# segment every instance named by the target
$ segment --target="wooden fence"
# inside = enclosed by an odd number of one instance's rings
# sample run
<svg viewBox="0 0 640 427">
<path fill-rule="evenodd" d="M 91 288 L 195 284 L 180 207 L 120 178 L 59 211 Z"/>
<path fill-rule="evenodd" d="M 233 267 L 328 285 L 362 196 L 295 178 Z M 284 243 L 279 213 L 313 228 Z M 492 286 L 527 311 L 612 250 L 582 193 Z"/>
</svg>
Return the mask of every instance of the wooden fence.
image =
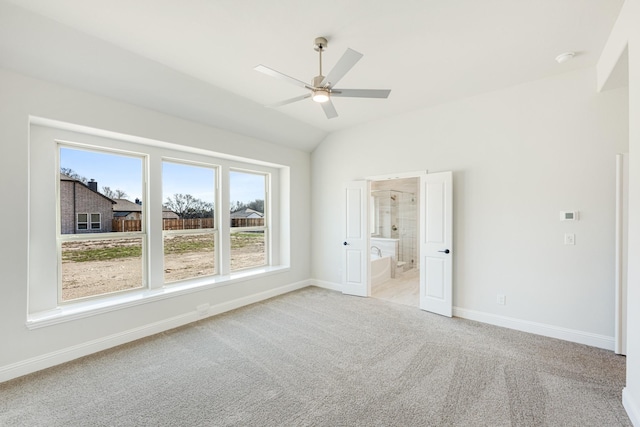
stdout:
<svg viewBox="0 0 640 427">
<path fill-rule="evenodd" d="M 194 219 L 163 219 L 163 230 L 206 229 L 213 228 L 214 225 L 213 218 L 196 218 Z M 112 232 L 132 232 L 141 231 L 141 220 L 112 219 Z M 233 218 L 231 221 L 231 227 L 260 227 L 264 225 L 264 218 Z"/>
<path fill-rule="evenodd" d="M 112 232 L 130 232 L 141 231 L 141 220 L 132 220 L 116 219 L 112 219 Z"/>
<path fill-rule="evenodd" d="M 264 218 L 231 218 L 231 227 L 260 227 L 264 226 Z"/>
<path fill-rule="evenodd" d="M 202 229 L 213 228 L 214 226 L 213 218 L 195 218 L 193 219 L 163 219 L 163 230 L 174 230 L 197 229 Z"/>
</svg>

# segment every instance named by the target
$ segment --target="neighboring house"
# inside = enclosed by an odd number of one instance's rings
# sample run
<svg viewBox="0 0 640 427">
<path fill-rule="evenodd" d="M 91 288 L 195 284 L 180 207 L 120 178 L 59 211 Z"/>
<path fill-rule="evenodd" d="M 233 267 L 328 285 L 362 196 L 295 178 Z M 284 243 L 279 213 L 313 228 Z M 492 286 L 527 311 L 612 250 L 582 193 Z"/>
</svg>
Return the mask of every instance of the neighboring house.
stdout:
<svg viewBox="0 0 640 427">
<path fill-rule="evenodd" d="M 233 219 L 239 218 L 246 219 L 263 218 L 264 214 L 255 210 L 248 208 L 246 208 L 241 210 L 234 212 L 230 214 L 230 218 Z"/>
<path fill-rule="evenodd" d="M 113 206 L 113 218 L 123 220 L 140 220 L 142 217 L 142 203 L 138 198 L 134 202 L 124 199 L 114 199 L 115 203 Z M 163 206 L 163 219 L 178 219 L 179 217 L 176 213 Z"/>
<path fill-rule="evenodd" d="M 62 234 L 102 233 L 112 231 L 112 218 L 113 214 L 112 207 L 115 202 L 97 191 L 97 182 L 92 180 L 86 185 L 80 181 L 60 173 L 60 196 L 61 230 Z"/>
<path fill-rule="evenodd" d="M 179 215 L 172 211 L 170 209 L 163 206 L 163 210 L 162 215 L 163 219 L 179 219 Z"/>
<path fill-rule="evenodd" d="M 124 199 L 114 199 L 115 203 L 113 206 L 113 218 L 123 220 L 140 220 L 142 217 L 142 204 L 138 199 L 134 202 Z"/>
<path fill-rule="evenodd" d="M 264 226 L 264 214 L 255 210 L 248 208 L 246 208 L 232 213 L 231 212 L 230 217 L 231 227 L 257 227 Z"/>
</svg>

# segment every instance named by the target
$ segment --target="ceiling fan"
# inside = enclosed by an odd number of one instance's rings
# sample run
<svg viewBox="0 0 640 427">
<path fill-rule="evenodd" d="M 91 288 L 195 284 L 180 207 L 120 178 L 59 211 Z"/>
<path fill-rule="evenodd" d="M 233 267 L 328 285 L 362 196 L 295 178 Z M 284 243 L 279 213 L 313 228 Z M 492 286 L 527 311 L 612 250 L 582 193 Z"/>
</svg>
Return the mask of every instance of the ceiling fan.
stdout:
<svg viewBox="0 0 640 427">
<path fill-rule="evenodd" d="M 362 58 L 363 54 L 348 48 L 341 58 L 327 76 L 322 76 L 322 53 L 326 50 L 328 42 L 326 38 L 322 37 L 315 38 L 314 48 L 319 54 L 319 75 L 313 78 L 312 83 L 308 84 L 302 81 L 286 75 L 263 65 L 259 65 L 254 68 L 255 70 L 303 88 L 308 89 L 310 93 L 282 101 L 274 104 L 268 105 L 268 107 L 277 107 L 285 105 L 309 98 L 321 105 L 328 119 L 334 118 L 338 116 L 337 112 L 331 100 L 332 97 L 384 98 L 389 96 L 391 90 L 365 89 L 343 89 L 334 87 L 343 76 Z"/>
</svg>

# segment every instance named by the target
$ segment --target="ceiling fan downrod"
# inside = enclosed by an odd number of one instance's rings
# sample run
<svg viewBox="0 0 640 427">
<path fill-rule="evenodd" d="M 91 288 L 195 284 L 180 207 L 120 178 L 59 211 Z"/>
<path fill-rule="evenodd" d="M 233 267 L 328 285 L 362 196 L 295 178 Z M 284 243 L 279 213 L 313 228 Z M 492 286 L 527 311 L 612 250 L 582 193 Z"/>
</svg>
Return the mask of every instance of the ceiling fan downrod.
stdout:
<svg viewBox="0 0 640 427">
<path fill-rule="evenodd" d="M 327 39 L 323 37 L 317 37 L 314 42 L 314 50 L 318 51 L 319 55 L 319 75 L 313 78 L 312 85 L 314 89 L 312 91 L 312 100 L 319 103 L 324 103 L 329 101 L 330 95 L 330 91 L 328 88 L 329 84 L 328 83 L 323 87 L 322 83 L 325 78 L 322 73 L 322 54 L 328 43 Z"/>
<path fill-rule="evenodd" d="M 318 88 L 320 87 L 320 83 L 323 81 L 324 77 L 322 73 L 322 53 L 327 48 L 328 42 L 326 38 L 322 37 L 317 37 L 314 42 L 314 48 L 319 54 L 319 75 L 313 79 L 313 87 Z"/>
</svg>

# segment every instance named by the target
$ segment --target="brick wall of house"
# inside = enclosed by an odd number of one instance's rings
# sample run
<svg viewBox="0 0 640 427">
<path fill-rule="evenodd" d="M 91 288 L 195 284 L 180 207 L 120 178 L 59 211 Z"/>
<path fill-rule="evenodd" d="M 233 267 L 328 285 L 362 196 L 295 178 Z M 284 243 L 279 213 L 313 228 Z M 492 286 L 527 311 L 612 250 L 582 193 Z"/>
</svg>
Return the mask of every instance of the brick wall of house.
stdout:
<svg viewBox="0 0 640 427">
<path fill-rule="evenodd" d="M 60 180 L 60 187 L 61 219 L 61 234 L 68 234 L 93 233 L 112 232 L 112 221 L 113 213 L 111 201 L 80 183 L 72 181 Z M 77 230 L 76 223 L 76 213 L 101 213 L 101 226 L 100 230 Z M 74 211 L 74 185 L 75 187 L 75 214 Z"/>
</svg>

